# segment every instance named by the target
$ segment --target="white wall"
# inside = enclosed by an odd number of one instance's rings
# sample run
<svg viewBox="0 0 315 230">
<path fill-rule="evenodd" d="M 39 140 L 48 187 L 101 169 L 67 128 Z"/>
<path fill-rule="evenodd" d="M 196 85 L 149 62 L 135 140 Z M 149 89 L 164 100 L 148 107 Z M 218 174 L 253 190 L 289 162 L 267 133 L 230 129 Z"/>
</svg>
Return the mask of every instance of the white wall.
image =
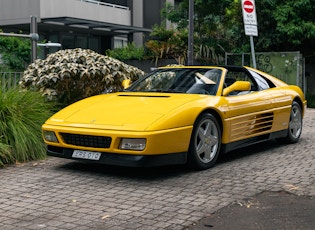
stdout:
<svg viewBox="0 0 315 230">
<path fill-rule="evenodd" d="M 30 16 L 39 16 L 40 12 L 40 0 L 0 0 L 0 25 L 4 25 L 25 24 L 29 24 L 30 22 Z"/>
<path fill-rule="evenodd" d="M 111 23 L 123 25 L 131 25 L 131 14 L 130 10 L 116 8 L 108 6 L 103 5 L 99 5 L 91 3 L 74 0 L 41 0 L 41 7 L 40 11 L 41 13 L 40 18 L 66 17 L 70 17 L 83 19 L 96 21 L 103 22 Z"/>
<path fill-rule="evenodd" d="M 131 14 L 130 10 L 123 9 L 83 2 L 76 0 L 0 0 L 0 25 L 25 24 L 30 23 L 30 15 L 37 16 L 37 21 L 39 22 L 43 19 L 47 18 L 64 17 L 70 17 L 82 19 L 111 23 L 131 26 Z"/>
</svg>

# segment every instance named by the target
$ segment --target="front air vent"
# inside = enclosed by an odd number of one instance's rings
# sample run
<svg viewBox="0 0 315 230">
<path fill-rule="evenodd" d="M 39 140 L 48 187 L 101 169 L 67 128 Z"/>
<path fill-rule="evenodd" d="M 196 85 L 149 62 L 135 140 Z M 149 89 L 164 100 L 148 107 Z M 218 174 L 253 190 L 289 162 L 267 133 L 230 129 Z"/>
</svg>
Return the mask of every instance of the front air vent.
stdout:
<svg viewBox="0 0 315 230">
<path fill-rule="evenodd" d="M 111 143 L 111 137 L 101 136 L 84 135 L 78 134 L 61 133 L 61 135 L 65 143 L 68 144 L 78 146 L 88 147 L 99 148 L 109 148 Z"/>
</svg>

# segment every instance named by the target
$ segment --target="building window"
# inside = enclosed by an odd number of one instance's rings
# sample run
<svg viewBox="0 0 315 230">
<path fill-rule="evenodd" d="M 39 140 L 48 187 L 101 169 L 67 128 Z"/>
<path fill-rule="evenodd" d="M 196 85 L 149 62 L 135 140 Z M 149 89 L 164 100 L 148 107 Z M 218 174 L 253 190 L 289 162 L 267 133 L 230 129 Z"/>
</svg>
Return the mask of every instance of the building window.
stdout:
<svg viewBox="0 0 315 230">
<path fill-rule="evenodd" d="M 74 45 L 78 48 L 80 48 L 87 49 L 88 47 L 88 40 L 86 36 L 85 37 L 83 36 L 77 36 L 76 40 L 76 44 Z"/>
<path fill-rule="evenodd" d="M 128 42 L 128 39 L 125 37 L 114 37 L 114 48 L 122 48 L 126 46 L 127 46 Z"/>
<path fill-rule="evenodd" d="M 93 37 L 89 38 L 89 46 L 88 48 L 96 52 L 100 53 L 101 49 L 100 48 L 100 38 L 96 37 Z"/>
<path fill-rule="evenodd" d="M 71 49 L 75 48 L 74 36 L 72 35 L 62 35 L 61 40 L 62 48 L 65 49 Z"/>
</svg>

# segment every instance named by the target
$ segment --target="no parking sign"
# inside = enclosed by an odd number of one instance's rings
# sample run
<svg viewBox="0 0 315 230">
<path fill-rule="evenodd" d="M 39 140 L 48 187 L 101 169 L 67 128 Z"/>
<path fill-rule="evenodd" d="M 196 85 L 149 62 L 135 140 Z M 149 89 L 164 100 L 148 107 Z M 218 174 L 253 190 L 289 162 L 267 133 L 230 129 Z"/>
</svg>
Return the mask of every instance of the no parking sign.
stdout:
<svg viewBox="0 0 315 230">
<path fill-rule="evenodd" d="M 253 36 L 258 36 L 257 20 L 256 15 L 255 3 L 254 0 L 243 0 L 241 1 L 242 7 L 243 18 L 244 24 L 245 34 L 249 36 L 250 36 L 251 54 L 252 52 L 253 67 L 256 68 L 256 62 L 254 46 Z"/>
<path fill-rule="evenodd" d="M 251 36 L 258 36 L 257 21 L 256 13 L 255 4 L 254 0 L 242 0 L 242 9 L 244 25 L 245 30 L 245 34 Z"/>
</svg>

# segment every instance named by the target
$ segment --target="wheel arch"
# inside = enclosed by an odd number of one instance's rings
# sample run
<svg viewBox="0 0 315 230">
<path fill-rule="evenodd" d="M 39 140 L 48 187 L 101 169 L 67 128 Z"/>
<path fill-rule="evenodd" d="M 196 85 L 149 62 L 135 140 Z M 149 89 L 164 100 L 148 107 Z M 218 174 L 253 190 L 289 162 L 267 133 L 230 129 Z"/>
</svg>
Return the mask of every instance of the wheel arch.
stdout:
<svg viewBox="0 0 315 230">
<path fill-rule="evenodd" d="M 191 137 L 187 158 L 187 165 L 195 169 L 200 170 L 208 169 L 214 165 L 218 158 L 221 153 L 221 149 L 222 141 L 221 143 L 222 133 L 222 126 L 223 128 L 222 120 L 218 111 L 213 108 L 207 108 L 199 113 L 195 120 L 194 125 L 193 131 Z M 197 138 L 196 135 L 200 136 L 198 131 L 203 125 L 206 120 L 202 120 L 205 118 L 210 119 L 212 123 L 216 123 L 217 131 L 219 135 L 217 136 L 218 138 L 213 140 L 217 140 L 219 141 L 210 142 L 202 139 L 210 139 L 208 138 Z M 201 142 L 201 146 L 207 145 L 203 149 L 202 147 L 200 153 L 198 149 L 197 149 Z M 207 135 L 202 132 L 201 135 Z M 211 158 L 204 157 L 208 155 Z M 212 150 L 212 146 L 216 147 Z M 210 150 L 209 146 L 211 145 L 211 150 Z"/>
<path fill-rule="evenodd" d="M 298 103 L 301 109 L 302 113 L 303 117 L 304 115 L 304 111 L 305 113 L 304 109 L 306 108 L 304 108 L 302 100 L 300 99 L 301 98 L 296 96 L 293 100 L 292 104 L 294 102 Z"/>
<path fill-rule="evenodd" d="M 196 121 L 197 121 L 200 116 L 206 113 L 209 113 L 213 115 L 217 120 L 221 130 L 221 139 L 223 135 L 223 122 L 221 117 L 218 111 L 212 108 L 208 108 L 204 110 L 197 116 Z"/>
</svg>

